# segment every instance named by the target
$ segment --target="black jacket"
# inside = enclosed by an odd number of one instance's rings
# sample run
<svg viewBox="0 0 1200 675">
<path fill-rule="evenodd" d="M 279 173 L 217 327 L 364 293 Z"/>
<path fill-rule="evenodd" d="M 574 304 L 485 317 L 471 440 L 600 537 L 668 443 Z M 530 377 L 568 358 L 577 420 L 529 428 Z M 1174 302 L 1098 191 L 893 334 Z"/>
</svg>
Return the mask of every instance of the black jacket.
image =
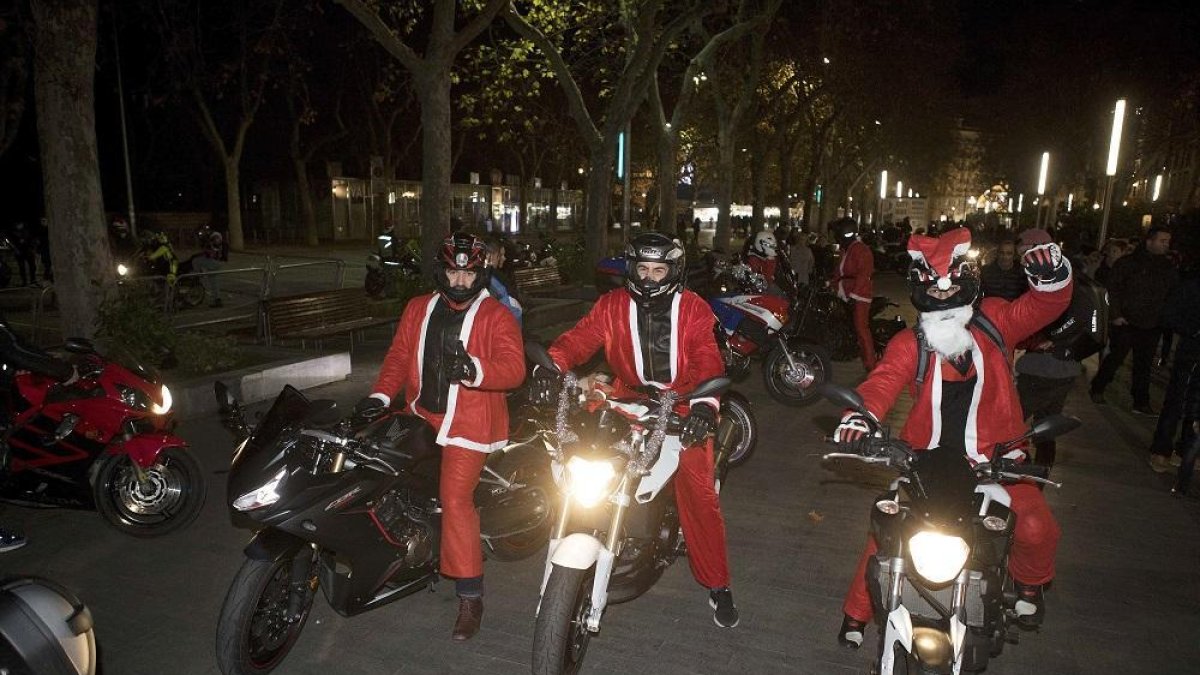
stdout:
<svg viewBox="0 0 1200 675">
<path fill-rule="evenodd" d="M 1110 321 L 1122 317 L 1131 325 L 1138 328 L 1157 328 L 1160 324 L 1160 316 L 1168 295 L 1178 281 L 1178 272 L 1167 256 L 1149 254 L 1143 246 L 1133 253 L 1119 259 L 1113 267 L 1106 285 L 1109 291 Z"/>
<path fill-rule="evenodd" d="M 1028 290 L 1028 281 L 1021 266 L 1015 264 L 1008 270 L 1004 270 L 996 263 L 992 263 L 983 267 L 981 271 L 981 289 L 984 297 L 998 297 L 1009 301 L 1014 300 Z"/>
</svg>

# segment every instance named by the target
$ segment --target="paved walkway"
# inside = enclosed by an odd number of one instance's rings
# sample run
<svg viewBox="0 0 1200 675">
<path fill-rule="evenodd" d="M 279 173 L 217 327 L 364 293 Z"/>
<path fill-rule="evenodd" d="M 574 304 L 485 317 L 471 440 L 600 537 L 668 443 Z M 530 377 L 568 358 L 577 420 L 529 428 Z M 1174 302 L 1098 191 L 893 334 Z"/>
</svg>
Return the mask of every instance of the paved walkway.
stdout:
<svg viewBox="0 0 1200 675">
<path fill-rule="evenodd" d="M 693 582 L 683 560 L 668 570 L 659 585 L 636 601 L 611 608 L 586 660 L 585 672 L 666 674 L 861 673 L 869 670 L 873 654 L 840 649 L 832 637 L 840 620 L 840 601 L 865 536 L 869 504 L 888 477 L 859 468 L 822 466 L 820 437 L 834 427 L 837 411 L 825 402 L 800 410 L 781 407 L 766 396 L 757 367 L 741 388 L 754 400 L 763 435 L 756 456 L 731 475 L 722 499 L 729 529 L 729 547 L 742 623 L 731 631 L 714 627 L 704 591 Z M 1200 498 L 1172 499 L 1167 476 L 1152 473 L 1144 460 L 1151 424 L 1115 406 L 1100 409 L 1089 402 L 1081 379 L 1067 406 L 1085 426 L 1061 441 L 1055 475 L 1065 486 L 1046 493 L 1064 531 L 1046 623 L 1040 633 L 1027 633 L 988 668 L 988 674 L 1128 672 L 1161 674 L 1192 673 L 1200 653 Z M 0 573 L 42 573 L 74 588 L 92 606 L 107 675 L 214 674 L 215 621 L 249 534 L 229 525 L 223 474 L 232 447 L 214 418 L 189 421 L 179 428 L 209 472 L 209 501 L 199 521 L 186 531 L 158 540 L 137 540 L 115 533 L 94 513 L 0 507 L 0 523 L 26 531 L 32 544 L 0 557 Z M 473 641 L 459 645 L 448 639 L 456 608 L 451 586 L 443 583 L 435 594 L 419 594 L 355 619 L 341 619 L 319 599 L 297 648 L 277 672 L 299 674 L 528 673 L 541 559 L 514 563 L 489 562 L 484 629 Z M 355 354 L 357 368 L 349 380 L 310 392 L 350 406 L 367 391 L 387 342 L 380 336 Z M 838 380 L 852 384 L 863 373 L 854 363 L 837 364 Z"/>
</svg>

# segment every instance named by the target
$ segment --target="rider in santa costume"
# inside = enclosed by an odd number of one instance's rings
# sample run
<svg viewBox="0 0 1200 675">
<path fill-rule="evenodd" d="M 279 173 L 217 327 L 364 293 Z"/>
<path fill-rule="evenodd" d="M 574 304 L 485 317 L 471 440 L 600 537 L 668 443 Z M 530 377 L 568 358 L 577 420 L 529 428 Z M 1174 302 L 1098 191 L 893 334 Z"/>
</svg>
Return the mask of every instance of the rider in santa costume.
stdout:
<svg viewBox="0 0 1200 675">
<path fill-rule="evenodd" d="M 402 391 L 404 408 L 425 420 L 436 434 L 436 444 L 442 448 L 439 493 L 442 509 L 440 573 L 454 579 L 461 605 L 452 636 L 457 641 L 470 639 L 479 629 L 482 614 L 483 568 L 479 518 L 472 497 L 488 454 L 507 445 L 509 421 L 506 392 L 520 385 L 526 373 L 521 333 L 511 311 L 488 293 L 490 274 L 483 242 L 470 234 L 458 233 L 444 239 L 435 267 L 436 292 L 414 298 L 407 303 L 371 394 L 357 405 L 358 414 L 377 415 Z"/>
<path fill-rule="evenodd" d="M 1012 346 L 1044 327 L 1069 307 L 1072 289 L 1071 267 L 1055 243 L 1033 247 L 1021 259 L 1031 290 L 1012 302 L 990 297 L 979 300 L 979 268 L 968 255 L 971 241 L 969 229 L 954 229 L 938 238 L 912 235 L 907 246 L 913 261 L 908 278 L 911 300 L 920 313 L 917 330 L 900 332 L 892 339 L 877 366 L 857 389 L 870 413 L 883 420 L 903 389 L 908 389 L 914 403 L 899 437 L 917 450 L 945 446 L 960 449 L 975 464 L 989 461 L 994 447 L 1024 433 L 1023 417 L 1012 373 Z M 1021 624 L 1038 626 L 1045 614 L 1042 587 L 1054 577 L 1054 561 L 1060 530 L 1040 491 L 1030 483 L 1006 485 L 1017 520 L 1009 565 L 1020 595 L 1016 608 Z M 870 537 L 843 606 L 845 617 L 838 637 L 841 644 L 857 649 L 873 612 L 865 577 L 867 563 L 878 547 Z M 854 442 L 870 431 L 859 413 L 846 413 L 834 436 L 838 442 Z"/>
<path fill-rule="evenodd" d="M 661 233 L 645 233 L 632 240 L 626 250 L 626 286 L 606 293 L 577 325 L 554 341 L 549 351 L 557 366 L 564 371 L 589 360 L 601 348 L 614 375 L 615 398 L 635 398 L 650 390 L 671 390 L 685 395 L 706 379 L 724 375 L 724 366 L 713 333 L 715 318 L 708 304 L 695 293 L 684 288 L 685 270 L 684 251 L 680 245 Z M 708 589 L 715 622 L 722 627 L 735 627 L 739 620 L 730 589 L 724 523 L 714 486 L 713 443 L 710 433 L 716 427 L 719 399 L 698 397 L 681 408 L 687 415 L 679 437 L 683 447 L 674 487 L 691 570 L 696 581 Z"/>
</svg>

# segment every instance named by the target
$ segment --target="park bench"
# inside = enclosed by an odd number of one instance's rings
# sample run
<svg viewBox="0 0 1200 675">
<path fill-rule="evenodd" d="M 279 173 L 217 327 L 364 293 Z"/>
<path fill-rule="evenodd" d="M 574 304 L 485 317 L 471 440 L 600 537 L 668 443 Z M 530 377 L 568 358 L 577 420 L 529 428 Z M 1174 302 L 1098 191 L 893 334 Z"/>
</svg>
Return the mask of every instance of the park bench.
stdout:
<svg viewBox="0 0 1200 675">
<path fill-rule="evenodd" d="M 513 271 L 513 278 L 518 294 L 523 296 L 527 296 L 543 292 L 551 292 L 564 285 L 557 266 L 534 266 L 536 267 L 520 268 Z"/>
<path fill-rule="evenodd" d="M 261 304 L 262 327 L 268 345 L 275 340 L 299 340 L 303 349 L 311 340 L 320 349 L 324 340 L 345 335 L 349 337 L 351 352 L 355 342 L 355 336 L 372 327 L 393 324 L 398 320 L 398 316 L 391 315 L 381 316 L 362 288 L 347 288 L 264 299 Z"/>
</svg>

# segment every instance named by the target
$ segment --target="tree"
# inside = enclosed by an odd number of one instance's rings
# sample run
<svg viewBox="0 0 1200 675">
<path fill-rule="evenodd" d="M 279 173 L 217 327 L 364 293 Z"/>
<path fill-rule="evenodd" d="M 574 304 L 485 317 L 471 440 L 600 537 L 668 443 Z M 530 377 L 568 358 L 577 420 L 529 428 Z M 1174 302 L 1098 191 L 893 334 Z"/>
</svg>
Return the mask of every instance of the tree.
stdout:
<svg viewBox="0 0 1200 675">
<path fill-rule="evenodd" d="M 26 105 L 26 99 L 29 67 L 27 49 L 28 38 L 24 33 L 19 14 L 15 6 L 5 4 L 0 10 L 0 155 L 4 154 L 16 140 Z"/>
<path fill-rule="evenodd" d="M 91 337 L 96 329 L 97 309 L 113 276 L 113 265 L 107 246 L 95 243 L 107 241 L 95 131 L 94 100 L 94 78 L 97 44 L 97 0 L 30 0 L 34 42 L 34 90 L 45 197 L 45 210 L 53 259 L 56 270 L 55 288 L 62 311 L 63 335 Z"/>
<path fill-rule="evenodd" d="M 449 228 L 451 204 L 450 191 L 452 158 L 451 101 L 452 68 L 459 53 L 485 29 L 509 0 L 487 0 L 466 25 L 456 31 L 456 0 L 433 0 L 431 9 L 422 12 L 422 6 L 430 3 L 400 3 L 378 9 L 363 0 L 336 0 L 362 24 L 379 44 L 409 71 L 421 107 L 422 147 L 421 237 L 423 258 L 427 267 L 432 267 L 439 243 Z M 427 40 L 423 57 L 404 40 L 411 39 L 418 21 L 427 22 Z M 396 23 L 405 26 L 403 30 L 395 28 Z"/>
<path fill-rule="evenodd" d="M 509 25 L 542 54 L 566 95 L 568 108 L 588 151 L 589 163 L 586 191 L 586 239 L 588 255 L 596 259 L 607 255 L 607 237 L 613 170 L 618 138 L 641 104 L 665 54 L 691 22 L 716 9 L 715 3 L 656 0 L 622 3 L 614 18 L 610 3 L 595 0 L 590 2 L 544 1 L 531 3 L 524 15 L 512 6 L 502 14 Z M 589 90 L 590 101 L 579 82 L 586 77 L 592 80 Z"/>
</svg>

